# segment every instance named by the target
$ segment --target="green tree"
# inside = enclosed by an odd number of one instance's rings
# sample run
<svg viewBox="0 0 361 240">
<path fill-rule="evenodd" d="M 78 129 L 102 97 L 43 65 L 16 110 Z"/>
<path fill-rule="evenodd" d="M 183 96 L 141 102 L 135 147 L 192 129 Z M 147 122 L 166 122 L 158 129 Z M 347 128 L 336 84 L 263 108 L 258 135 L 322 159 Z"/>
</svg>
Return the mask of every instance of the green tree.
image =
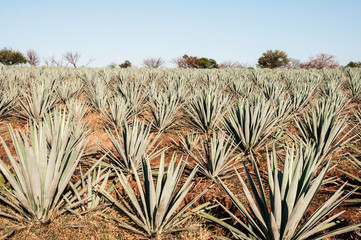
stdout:
<svg viewBox="0 0 361 240">
<path fill-rule="evenodd" d="M 215 68 L 219 68 L 219 66 L 215 60 L 213 59 L 209 59 L 204 57 L 200 58 L 193 56 L 189 56 L 185 54 L 183 57 L 180 57 L 172 61 L 179 67 L 177 68 L 199 68 L 206 69 Z"/>
<path fill-rule="evenodd" d="M 287 65 L 290 61 L 290 60 L 287 55 L 284 51 L 277 50 L 273 51 L 274 50 L 269 50 L 265 52 L 264 52 L 260 58 L 258 60 L 258 66 L 262 68 L 274 68 L 283 67 Z"/>
<path fill-rule="evenodd" d="M 351 61 L 345 66 L 348 67 L 357 68 L 361 68 L 361 62 L 355 62 Z"/>
<path fill-rule="evenodd" d="M 128 60 L 126 60 L 121 64 L 119 64 L 119 67 L 122 68 L 131 68 L 132 67 L 132 63 Z"/>
<path fill-rule="evenodd" d="M 210 69 L 213 68 L 219 68 L 218 64 L 217 63 L 214 59 L 210 59 L 203 57 L 199 59 L 198 60 L 198 68 Z"/>
<path fill-rule="evenodd" d="M 12 49 L 2 48 L 4 49 L 0 50 L 0 63 L 4 64 L 5 65 L 14 65 L 18 64 L 27 63 L 28 62 L 24 55 L 20 52 L 11 50 Z"/>
</svg>

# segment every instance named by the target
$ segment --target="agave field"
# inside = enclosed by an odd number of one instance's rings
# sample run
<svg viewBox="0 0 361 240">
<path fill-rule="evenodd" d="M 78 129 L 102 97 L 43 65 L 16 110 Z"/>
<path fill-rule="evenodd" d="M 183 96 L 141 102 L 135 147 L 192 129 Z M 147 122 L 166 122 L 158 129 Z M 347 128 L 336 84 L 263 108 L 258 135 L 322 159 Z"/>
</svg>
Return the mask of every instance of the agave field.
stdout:
<svg viewBox="0 0 361 240">
<path fill-rule="evenodd" d="M 146 238 L 169 239 L 271 239 L 278 240 L 323 239 L 360 239 L 361 212 L 361 69 L 308 70 L 226 69 L 221 70 L 179 69 L 108 69 L 45 67 L 0 67 L 0 239 L 133 239 Z"/>
</svg>

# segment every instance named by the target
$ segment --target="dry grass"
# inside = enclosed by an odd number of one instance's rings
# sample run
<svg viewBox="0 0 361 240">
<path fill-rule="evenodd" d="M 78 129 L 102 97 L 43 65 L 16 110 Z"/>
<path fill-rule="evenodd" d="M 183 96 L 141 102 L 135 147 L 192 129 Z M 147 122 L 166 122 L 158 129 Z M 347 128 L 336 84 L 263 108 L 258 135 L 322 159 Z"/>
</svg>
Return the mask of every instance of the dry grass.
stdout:
<svg viewBox="0 0 361 240">
<path fill-rule="evenodd" d="M 134 234 L 119 227 L 116 221 L 129 221 L 124 216 L 110 207 L 109 207 L 100 212 L 92 213 L 82 217 L 77 217 L 70 214 L 65 214 L 55 219 L 47 225 L 35 225 L 33 224 L 23 225 L 5 219 L 1 222 L 0 229 L 0 236 L 6 234 L 13 228 L 21 226 L 25 228 L 20 231 L 16 231 L 7 239 L 25 239 L 37 240 L 52 239 L 66 240 L 85 239 L 93 240 L 98 239 L 116 240 L 123 239 L 140 239 L 142 236 Z M 205 221 L 196 217 L 184 223 L 184 227 L 195 227 L 195 229 L 193 230 L 172 234 L 165 235 L 157 239 L 216 239 L 216 236 L 225 235 L 226 233 L 220 228 L 212 226 L 208 227 Z"/>
</svg>

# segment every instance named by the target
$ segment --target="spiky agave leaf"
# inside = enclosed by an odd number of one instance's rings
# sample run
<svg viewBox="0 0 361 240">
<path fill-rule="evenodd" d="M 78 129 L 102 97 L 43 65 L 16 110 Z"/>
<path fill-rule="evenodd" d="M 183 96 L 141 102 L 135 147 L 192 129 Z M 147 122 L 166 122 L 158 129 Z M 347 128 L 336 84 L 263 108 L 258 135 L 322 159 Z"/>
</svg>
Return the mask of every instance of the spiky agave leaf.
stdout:
<svg viewBox="0 0 361 240">
<path fill-rule="evenodd" d="M 235 107 L 230 107 L 228 110 L 228 118 L 225 118 L 225 126 L 227 131 L 233 138 L 238 147 L 243 151 L 255 150 L 258 146 L 262 146 L 266 141 L 269 136 L 273 133 L 273 128 L 276 123 L 278 119 L 276 118 L 274 113 L 275 111 L 270 102 L 263 99 L 264 98 L 255 97 L 252 101 L 246 100 L 237 100 Z"/>
<path fill-rule="evenodd" d="M 31 87 L 31 91 L 30 95 L 24 92 L 24 97 L 19 101 L 21 107 L 25 113 L 19 113 L 25 118 L 31 120 L 38 120 L 44 118 L 45 114 L 51 111 L 55 106 L 57 100 L 52 90 L 48 88 L 43 84 L 36 84 Z"/>
<path fill-rule="evenodd" d="M 348 160 L 360 173 L 361 169 L 361 163 L 360 159 L 361 155 L 361 150 L 357 145 L 361 138 L 361 126 L 360 128 L 361 120 L 361 109 L 358 109 L 358 110 L 354 112 L 355 118 L 356 116 L 356 121 L 354 122 L 355 126 L 356 133 L 358 138 L 357 139 L 354 143 L 346 143 L 346 145 L 352 149 L 352 153 L 348 152 Z M 347 184 L 351 186 L 360 188 L 361 186 L 361 178 L 360 174 L 354 173 L 349 172 L 342 169 L 337 169 L 341 172 L 345 174 L 355 181 L 352 182 L 354 183 L 349 183 Z M 361 199 L 357 198 L 355 199 L 350 200 L 348 201 L 357 202 L 361 202 Z"/>
<path fill-rule="evenodd" d="M 357 172 L 361 172 L 361 163 L 360 159 L 361 149 L 358 148 L 354 145 L 350 144 L 349 146 L 357 153 L 353 154 L 349 154 L 348 161 L 359 171 Z M 356 187 L 359 189 L 361 188 L 361 178 L 360 174 L 354 173 L 349 172 L 342 169 L 339 169 L 337 170 L 345 174 L 352 179 L 353 179 L 353 182 L 351 183 L 347 183 L 349 186 Z M 361 202 L 361 198 L 355 198 L 351 200 L 347 200 L 350 202 Z M 358 195 L 361 195 L 359 194 L 361 193 L 357 192 Z"/>
<path fill-rule="evenodd" d="M 50 146 L 51 148 L 57 137 L 64 141 L 71 136 L 73 140 L 72 142 L 73 146 L 71 147 L 76 147 L 82 139 L 87 138 L 90 134 L 90 130 L 88 130 L 88 122 L 83 123 L 74 118 L 72 111 L 67 112 L 65 108 L 56 107 L 53 112 L 45 115 L 44 120 L 44 124 L 41 125 L 46 129 L 46 136 L 49 148 Z"/>
<path fill-rule="evenodd" d="M 275 109 L 275 118 L 279 120 L 278 121 L 282 123 L 287 121 L 294 113 L 292 111 L 292 104 L 290 99 L 281 97 L 282 98 L 277 98 L 272 102 Z"/>
<path fill-rule="evenodd" d="M 140 113 L 145 101 L 147 96 L 147 92 L 143 91 L 143 88 L 139 80 L 136 82 L 122 82 L 116 87 L 116 91 L 125 101 L 130 107 L 131 105 L 132 115 L 138 115 L 138 113 Z"/>
<path fill-rule="evenodd" d="M 106 146 L 102 146 L 104 152 L 109 152 L 109 158 L 124 172 L 136 174 L 141 168 L 141 162 L 144 157 L 151 159 L 158 156 L 161 150 L 156 150 L 157 146 L 156 145 L 158 140 L 160 136 L 159 134 L 152 134 L 150 131 L 152 126 L 147 126 L 144 121 L 141 122 L 135 118 L 129 126 L 125 120 L 119 133 L 118 128 L 113 131 L 109 129 L 106 129 L 107 134 L 111 141 L 113 146 L 116 150 L 116 154 L 109 150 Z M 132 172 L 135 168 L 136 172 Z"/>
<path fill-rule="evenodd" d="M 291 91 L 289 96 L 291 103 L 291 107 L 294 112 L 299 112 L 308 104 L 311 99 L 316 87 L 315 85 L 309 84 L 305 83 L 307 84 L 299 84 L 293 87 Z"/>
<path fill-rule="evenodd" d="M 83 82 L 77 79 L 78 80 L 72 81 L 64 81 L 57 86 L 56 91 L 56 92 L 60 99 L 62 103 L 67 103 L 67 101 L 74 97 L 76 97 L 81 91 L 83 87 Z"/>
<path fill-rule="evenodd" d="M 196 167 L 191 173 L 183 184 L 179 184 L 185 165 L 180 158 L 178 165 L 176 162 L 177 157 L 173 155 L 168 168 L 165 172 L 165 155 L 162 154 L 155 186 L 153 178 L 155 174 L 152 170 L 148 159 L 142 159 L 142 179 L 138 175 L 134 175 L 137 190 L 140 197 L 138 197 L 134 190 L 128 177 L 121 171 L 116 171 L 119 181 L 124 189 L 125 195 L 120 197 L 124 201 L 117 201 L 113 196 L 106 192 L 101 191 L 111 202 L 131 219 L 133 224 L 129 225 L 123 222 L 119 222 L 122 227 L 147 237 L 154 237 L 165 234 L 184 230 L 188 229 L 178 227 L 191 216 L 196 213 L 207 204 L 189 210 L 195 201 L 197 201 L 208 189 L 205 190 L 191 201 L 182 207 L 180 207 L 185 197 L 193 185 L 192 180 L 197 170 Z M 125 196 L 130 200 L 125 202 Z"/>
<path fill-rule="evenodd" d="M 76 120 L 81 121 L 86 116 L 89 111 L 89 105 L 85 102 L 80 101 L 71 99 L 66 102 L 66 106 L 69 112 L 72 112 Z"/>
<path fill-rule="evenodd" d="M 105 108 L 107 100 L 113 95 L 109 89 L 108 84 L 102 79 L 97 78 L 93 79 L 87 79 L 86 77 L 85 82 L 88 88 L 87 94 L 88 92 L 88 99 L 92 106 L 99 112 L 101 112 L 101 110 Z"/>
<path fill-rule="evenodd" d="M 330 154 L 331 154 L 342 147 L 342 143 L 344 143 L 351 139 L 345 140 L 348 133 L 341 138 L 339 138 L 343 131 L 346 129 L 347 125 L 346 126 L 347 117 L 342 117 L 340 114 L 342 108 L 339 104 L 338 100 L 334 98 L 326 98 L 316 103 L 316 105 L 311 107 L 311 112 L 303 114 L 303 118 L 296 117 L 296 124 L 298 128 L 301 132 L 301 139 L 305 142 L 311 141 L 315 143 L 319 152 L 325 157 Z"/>
<path fill-rule="evenodd" d="M 173 94 L 174 95 L 176 99 L 178 99 L 181 104 L 182 104 L 188 99 L 190 94 L 188 93 L 190 92 L 189 87 L 186 80 L 183 76 L 180 76 L 176 78 L 172 76 L 171 78 L 167 79 L 165 83 L 164 84 L 165 92 L 169 94 Z"/>
<path fill-rule="evenodd" d="M 63 193 L 69 182 L 86 146 L 87 139 L 83 137 L 79 139 L 73 136 L 73 122 L 69 121 L 65 121 L 66 125 L 51 125 L 57 129 L 52 129 L 53 139 L 52 144 L 48 144 L 47 136 L 50 135 L 49 131 L 42 122 L 36 125 L 30 124 L 30 132 L 16 132 L 9 126 L 10 133 L 16 153 L 16 157 L 13 156 L 3 139 L 1 140 L 12 166 L 12 170 L 7 169 L 5 163 L 0 160 L 0 170 L 4 175 L 11 185 L 12 191 L 4 191 L 0 192 L 0 200 L 12 208 L 16 212 L 0 212 L 1 215 L 19 220 L 32 220 L 44 223 L 50 220 L 51 216 L 56 216 L 57 211 L 65 205 L 60 204 Z M 57 114 L 53 117 L 57 118 Z"/>
<path fill-rule="evenodd" d="M 275 82 L 271 83 L 267 81 L 268 82 L 263 82 L 262 87 L 262 91 L 264 95 L 267 100 L 275 101 L 277 99 L 282 98 L 286 91 L 286 87 L 278 82 Z"/>
<path fill-rule="evenodd" d="M 222 178 L 231 176 L 233 171 L 233 167 L 237 162 L 235 161 L 239 154 L 235 154 L 236 149 L 232 142 L 232 139 L 220 133 L 216 134 L 214 133 L 210 141 L 206 140 L 202 142 L 202 149 L 200 152 L 197 148 L 196 151 L 197 152 L 189 151 L 189 153 L 194 159 L 202 174 L 211 179 L 216 179 L 216 177 Z"/>
<path fill-rule="evenodd" d="M 361 74 L 357 71 L 356 71 L 349 69 L 347 72 L 348 77 L 347 81 L 346 86 L 351 92 L 351 94 L 352 98 L 359 101 L 360 100 L 361 92 Z"/>
<path fill-rule="evenodd" d="M 170 129 L 179 117 L 177 114 L 180 109 L 181 109 L 182 105 L 177 97 L 171 93 L 167 93 L 169 94 L 161 94 L 156 98 L 151 100 L 150 105 L 150 109 L 153 121 L 152 120 L 152 124 L 157 131 L 159 132 L 163 132 L 168 129 Z"/>
<path fill-rule="evenodd" d="M 128 103 L 121 97 L 117 97 L 115 98 L 109 99 L 106 101 L 107 105 L 107 107 L 103 109 L 101 109 L 102 114 L 105 116 L 108 123 L 115 128 L 120 128 L 124 121 L 128 121 L 132 116 L 132 106 Z"/>
<path fill-rule="evenodd" d="M 195 98 L 191 100 L 187 109 L 186 109 L 190 117 L 189 122 L 192 127 L 203 132 L 207 134 L 211 131 L 215 129 L 215 128 L 223 116 L 224 112 L 225 106 L 229 100 L 227 96 L 217 93 L 216 89 L 211 89 L 207 90 L 204 90 L 198 93 Z"/>
<path fill-rule="evenodd" d="M 337 76 L 339 77 L 330 79 L 323 84 L 319 90 L 320 95 L 323 97 L 331 97 L 340 94 L 340 90 L 343 82 L 341 78 L 344 76 Z"/>
<path fill-rule="evenodd" d="M 9 93 L 9 91 L 4 90 L 0 90 L 0 119 L 3 119 L 9 116 L 15 101 L 15 97 L 16 98 L 14 94 Z"/>
<path fill-rule="evenodd" d="M 176 145 L 180 147 L 184 150 L 186 150 L 186 152 L 193 151 L 198 144 L 200 140 L 200 137 L 198 132 L 196 132 L 190 131 L 192 132 L 182 133 L 178 133 L 180 144 L 178 144 L 178 142 L 173 139 L 173 141 Z"/>
<path fill-rule="evenodd" d="M 91 211 L 94 211 L 102 207 L 107 206 L 104 202 L 103 195 L 99 191 L 111 193 L 114 189 L 115 183 L 112 179 L 114 178 L 114 174 L 112 170 L 108 167 L 103 166 L 102 162 L 105 156 L 105 155 L 97 161 L 96 161 L 88 171 L 83 174 L 80 168 L 80 173 L 81 175 L 79 181 L 74 184 L 70 182 L 71 190 L 64 195 L 64 199 L 69 203 L 74 203 L 78 201 L 84 202 L 85 204 L 81 206 L 81 210 L 80 214 L 85 214 Z M 112 180 L 110 184 L 109 183 L 110 180 Z"/>
<path fill-rule="evenodd" d="M 251 83 L 247 82 L 246 80 L 242 79 L 242 81 L 232 81 L 229 86 L 229 88 L 233 95 L 238 98 L 247 98 L 247 97 L 252 95 L 255 90 Z"/>
<path fill-rule="evenodd" d="M 267 239 L 271 240 L 278 239 L 282 240 L 321 239 L 351 231 L 357 229 L 361 224 L 341 228 L 323 233 L 331 228 L 335 227 L 336 223 L 333 221 L 344 212 L 339 213 L 325 220 L 322 220 L 328 215 L 352 193 L 351 192 L 342 197 L 343 193 L 343 186 L 337 190 L 335 194 L 313 213 L 309 218 L 304 221 L 304 215 L 311 202 L 322 183 L 330 165 L 329 162 L 316 177 L 314 174 L 318 165 L 319 155 L 311 144 L 304 150 L 301 146 L 294 155 L 294 148 L 287 148 L 283 171 L 279 170 L 275 150 L 267 160 L 268 171 L 269 197 L 271 205 L 270 209 L 268 208 L 265 189 L 261 179 L 260 174 L 255 161 L 253 159 L 253 164 L 256 175 L 256 180 L 253 180 L 249 171 L 245 168 L 246 173 L 250 189 L 237 171 L 237 175 L 249 204 L 249 211 L 246 207 L 229 189 L 220 179 L 221 184 L 234 204 L 246 220 L 246 222 L 233 214 L 219 202 L 218 203 L 234 220 L 242 226 L 242 230 L 233 226 L 222 220 L 216 218 L 207 213 L 202 212 L 201 215 L 229 229 L 237 239 Z"/>
</svg>

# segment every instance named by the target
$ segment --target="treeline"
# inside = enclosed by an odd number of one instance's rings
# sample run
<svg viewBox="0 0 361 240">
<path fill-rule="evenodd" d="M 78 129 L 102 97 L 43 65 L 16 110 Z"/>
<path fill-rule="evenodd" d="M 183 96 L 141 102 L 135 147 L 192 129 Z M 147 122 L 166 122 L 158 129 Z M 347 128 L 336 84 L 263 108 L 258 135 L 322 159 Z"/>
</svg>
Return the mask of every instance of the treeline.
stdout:
<svg viewBox="0 0 361 240">
<path fill-rule="evenodd" d="M 286 68 L 290 69 L 303 68 L 314 68 L 318 69 L 329 68 L 337 68 L 342 67 L 334 55 L 323 53 L 310 57 L 308 61 L 302 62 L 298 59 L 289 57 L 284 51 L 276 50 L 268 50 L 262 54 L 258 61 L 257 67 L 262 68 Z M 34 49 L 27 50 L 26 54 L 11 49 L 3 48 L 0 52 L 0 64 L 7 65 L 11 65 L 28 64 L 32 66 L 39 66 L 42 61 L 47 66 L 72 66 L 75 68 L 79 67 L 79 62 L 82 56 L 77 52 L 65 52 L 61 58 L 57 58 L 53 56 L 49 58 L 45 58 L 41 59 L 39 54 Z M 171 61 L 176 67 L 181 68 L 217 69 L 220 68 L 247 68 L 248 66 L 237 61 L 226 61 L 219 63 L 214 59 L 205 57 L 189 56 L 185 54 L 181 57 L 176 58 Z M 161 68 L 165 67 L 166 61 L 160 57 L 155 58 L 147 58 L 143 59 L 142 67 L 153 68 Z M 130 68 L 135 66 L 128 60 L 126 60 L 121 64 L 113 63 L 109 64 L 108 67 L 113 68 Z M 351 61 L 343 67 L 352 67 L 361 68 L 361 61 Z M 87 66 L 96 59 L 91 58 L 85 65 L 81 67 Z"/>
</svg>

